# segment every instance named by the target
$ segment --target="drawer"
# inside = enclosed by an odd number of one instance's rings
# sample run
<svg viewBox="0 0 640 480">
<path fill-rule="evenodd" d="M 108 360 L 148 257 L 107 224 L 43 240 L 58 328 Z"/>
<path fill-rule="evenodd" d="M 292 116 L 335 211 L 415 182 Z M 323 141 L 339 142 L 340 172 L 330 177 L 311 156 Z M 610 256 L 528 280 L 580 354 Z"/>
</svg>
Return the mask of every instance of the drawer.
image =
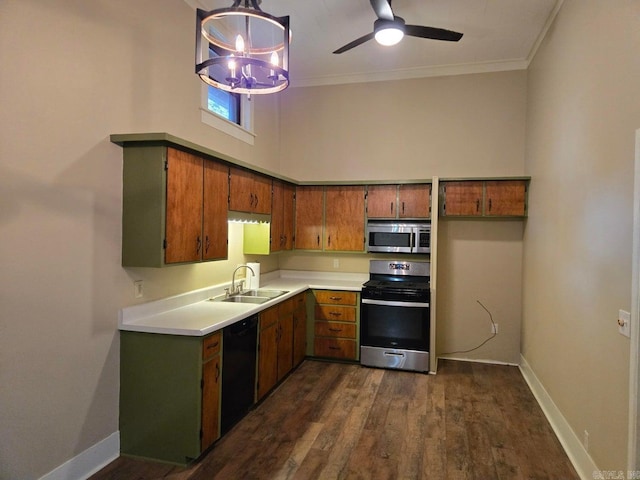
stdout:
<svg viewBox="0 0 640 480">
<path fill-rule="evenodd" d="M 221 342 L 221 332 L 217 332 L 204 338 L 203 343 L 203 347 L 202 356 L 203 360 L 208 359 L 216 355 L 220 352 Z"/>
<path fill-rule="evenodd" d="M 279 309 L 278 304 L 260 313 L 260 328 L 261 330 L 277 322 L 279 318 Z"/>
<path fill-rule="evenodd" d="M 356 327 L 355 323 L 347 324 L 349 323 L 323 322 L 315 322 L 315 335 L 317 336 L 338 337 L 356 339 Z"/>
<path fill-rule="evenodd" d="M 317 303 L 322 304 L 350 305 L 356 305 L 357 298 L 357 294 L 354 292 L 339 291 L 323 290 L 315 290 L 314 293 Z"/>
<path fill-rule="evenodd" d="M 356 318 L 356 307 L 348 307 L 325 305 L 315 305 L 315 316 L 316 320 L 343 321 L 355 322 Z"/>
<path fill-rule="evenodd" d="M 356 360 L 356 341 L 347 339 L 329 338 L 316 337 L 314 341 L 314 355 L 320 357 L 327 357 Z"/>
</svg>

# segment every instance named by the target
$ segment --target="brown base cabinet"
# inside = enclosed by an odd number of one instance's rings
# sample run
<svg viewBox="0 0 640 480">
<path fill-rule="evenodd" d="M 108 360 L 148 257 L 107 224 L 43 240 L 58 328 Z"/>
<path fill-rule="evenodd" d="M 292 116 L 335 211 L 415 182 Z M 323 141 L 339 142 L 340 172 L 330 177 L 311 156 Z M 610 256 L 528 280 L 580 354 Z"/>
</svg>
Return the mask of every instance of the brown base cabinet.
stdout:
<svg viewBox="0 0 640 480">
<path fill-rule="evenodd" d="M 221 361 L 221 332 L 202 337 L 155 334 L 123 331 L 120 335 L 121 344 L 120 437 L 122 455 L 148 458 L 170 463 L 185 465 L 196 459 L 219 438 Z"/>
<path fill-rule="evenodd" d="M 313 308 L 313 356 L 331 358 L 346 360 L 358 360 L 359 312 L 359 301 L 357 292 L 327 290 L 313 290 L 314 303 Z"/>
<path fill-rule="evenodd" d="M 293 368 L 297 367 L 304 359 L 306 355 L 306 338 L 307 334 L 306 329 L 307 316 L 306 311 L 306 293 L 301 293 L 293 297 Z"/>
<path fill-rule="evenodd" d="M 290 372 L 293 367 L 294 331 L 294 302 L 293 298 L 284 301 L 260 313 L 260 324 L 258 352 L 258 369 L 256 393 L 256 400 L 260 400 L 281 380 Z"/>
</svg>

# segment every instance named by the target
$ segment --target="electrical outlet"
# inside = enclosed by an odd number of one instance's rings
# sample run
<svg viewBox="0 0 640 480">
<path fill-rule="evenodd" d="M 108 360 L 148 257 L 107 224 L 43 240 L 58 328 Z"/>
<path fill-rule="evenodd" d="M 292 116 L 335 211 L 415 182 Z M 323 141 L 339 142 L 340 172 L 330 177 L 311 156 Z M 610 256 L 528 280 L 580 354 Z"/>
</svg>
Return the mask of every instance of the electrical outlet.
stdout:
<svg viewBox="0 0 640 480">
<path fill-rule="evenodd" d="M 499 324 L 493 323 L 491 325 L 491 333 L 494 334 L 498 334 L 499 328 L 498 330 L 498 325 Z"/>
<path fill-rule="evenodd" d="M 620 334 L 630 338 L 630 313 L 623 310 L 619 310 L 618 321 L 618 330 Z"/>
<path fill-rule="evenodd" d="M 589 450 L 589 432 L 586 430 L 584 430 L 583 435 L 583 445 L 586 452 L 590 451 Z"/>
<path fill-rule="evenodd" d="M 334 259 L 333 262 L 333 267 L 334 269 L 338 269 L 340 265 L 339 259 Z"/>
<path fill-rule="evenodd" d="M 134 294 L 135 298 L 142 298 L 144 293 L 143 288 L 143 281 L 141 280 L 136 280 L 138 281 L 134 281 Z"/>
</svg>

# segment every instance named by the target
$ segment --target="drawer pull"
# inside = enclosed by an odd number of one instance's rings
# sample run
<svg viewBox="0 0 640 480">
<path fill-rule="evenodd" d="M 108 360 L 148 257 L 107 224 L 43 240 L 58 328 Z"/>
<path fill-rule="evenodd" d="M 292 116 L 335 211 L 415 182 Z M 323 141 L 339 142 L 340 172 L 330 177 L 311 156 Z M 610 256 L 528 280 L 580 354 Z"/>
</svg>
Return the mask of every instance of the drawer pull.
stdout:
<svg viewBox="0 0 640 480">
<path fill-rule="evenodd" d="M 342 314 L 343 313 L 339 312 L 331 311 L 333 312 L 329 312 L 330 315 L 337 316 L 341 316 Z"/>
<path fill-rule="evenodd" d="M 329 346 L 329 349 L 334 350 L 340 350 L 340 347 L 334 346 Z"/>
<path fill-rule="evenodd" d="M 329 297 L 331 299 L 329 300 L 338 301 L 342 300 L 342 297 L 338 297 L 333 296 Z"/>
<path fill-rule="evenodd" d="M 343 330 L 340 328 L 329 328 L 329 331 L 334 332 L 340 332 Z"/>
<path fill-rule="evenodd" d="M 207 346 L 207 349 L 210 349 L 218 347 L 219 343 L 220 342 L 215 342 L 214 344 L 210 345 Z"/>
</svg>

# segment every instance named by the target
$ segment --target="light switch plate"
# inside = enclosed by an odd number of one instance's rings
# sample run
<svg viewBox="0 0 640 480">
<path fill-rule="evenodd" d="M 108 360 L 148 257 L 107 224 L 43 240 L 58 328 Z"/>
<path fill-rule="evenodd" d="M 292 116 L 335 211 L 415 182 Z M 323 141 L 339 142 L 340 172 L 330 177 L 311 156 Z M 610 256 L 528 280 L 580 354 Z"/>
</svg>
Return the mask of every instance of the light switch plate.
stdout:
<svg viewBox="0 0 640 480">
<path fill-rule="evenodd" d="M 618 329 L 620 334 L 630 338 L 630 313 L 623 310 L 619 310 L 618 323 Z"/>
<path fill-rule="evenodd" d="M 135 298 L 142 298 L 144 294 L 143 284 L 143 280 L 136 280 L 138 281 L 134 281 L 134 294 Z"/>
</svg>

